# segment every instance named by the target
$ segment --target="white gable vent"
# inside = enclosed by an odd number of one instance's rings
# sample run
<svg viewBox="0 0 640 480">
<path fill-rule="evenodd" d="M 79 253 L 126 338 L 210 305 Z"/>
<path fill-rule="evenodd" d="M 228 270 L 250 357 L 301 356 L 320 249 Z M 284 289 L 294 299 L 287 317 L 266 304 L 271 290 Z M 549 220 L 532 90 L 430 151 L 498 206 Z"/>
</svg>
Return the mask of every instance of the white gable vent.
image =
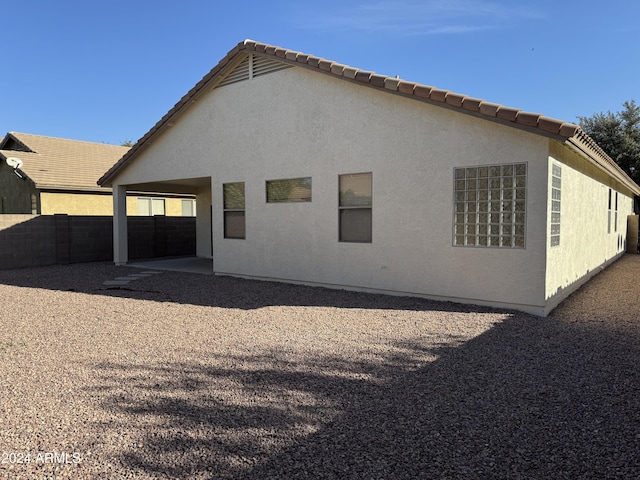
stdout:
<svg viewBox="0 0 640 480">
<path fill-rule="evenodd" d="M 255 77 L 281 70 L 291 67 L 291 65 L 278 61 L 268 57 L 254 56 L 253 59 L 253 76 Z"/>
<path fill-rule="evenodd" d="M 291 65 L 266 57 L 250 55 L 243 60 L 214 87 L 215 88 L 235 83 L 277 71 L 292 67 Z"/>
<path fill-rule="evenodd" d="M 239 64 L 217 84 L 215 88 L 250 79 L 250 72 L 251 60 L 252 56 L 251 55 L 247 57 Z"/>
</svg>

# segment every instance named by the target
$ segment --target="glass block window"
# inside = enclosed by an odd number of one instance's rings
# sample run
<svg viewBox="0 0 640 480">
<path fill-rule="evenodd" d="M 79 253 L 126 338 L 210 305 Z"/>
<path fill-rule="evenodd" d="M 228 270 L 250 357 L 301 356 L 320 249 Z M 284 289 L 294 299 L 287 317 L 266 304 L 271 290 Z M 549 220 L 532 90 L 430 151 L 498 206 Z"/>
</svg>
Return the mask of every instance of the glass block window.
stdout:
<svg viewBox="0 0 640 480">
<path fill-rule="evenodd" d="M 223 199 L 224 221 L 224 238 L 239 239 L 245 239 L 245 186 L 244 182 L 236 182 L 223 184 Z"/>
<path fill-rule="evenodd" d="M 360 173 L 356 174 L 339 175 L 339 242 L 372 243 L 372 173 Z"/>
<path fill-rule="evenodd" d="M 272 180 L 266 181 L 266 199 L 267 203 L 279 203 L 302 202 L 311 202 L 312 196 L 312 182 L 311 177 L 305 177 L 303 178 Z"/>
<path fill-rule="evenodd" d="M 560 166 L 553 164 L 552 169 L 551 208 L 550 235 L 550 246 L 556 246 L 560 245 L 561 206 L 562 170 Z"/>
<path fill-rule="evenodd" d="M 454 227 L 453 240 L 454 246 L 513 248 L 525 248 L 526 202 L 526 185 L 527 163 L 480 166 L 454 169 Z"/>
</svg>

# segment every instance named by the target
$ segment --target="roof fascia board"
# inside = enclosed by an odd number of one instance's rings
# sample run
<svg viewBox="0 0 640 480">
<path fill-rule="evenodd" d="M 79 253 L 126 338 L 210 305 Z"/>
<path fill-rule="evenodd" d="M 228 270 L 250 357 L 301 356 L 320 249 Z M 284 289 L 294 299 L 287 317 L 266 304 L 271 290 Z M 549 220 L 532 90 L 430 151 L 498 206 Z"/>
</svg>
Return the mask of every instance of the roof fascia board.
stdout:
<svg viewBox="0 0 640 480">
<path fill-rule="evenodd" d="M 60 191 L 69 192 L 98 193 L 107 194 L 111 193 L 112 188 L 104 187 L 93 187 L 71 186 L 60 185 L 42 184 L 35 184 L 36 188 L 41 191 L 52 192 Z"/>
</svg>

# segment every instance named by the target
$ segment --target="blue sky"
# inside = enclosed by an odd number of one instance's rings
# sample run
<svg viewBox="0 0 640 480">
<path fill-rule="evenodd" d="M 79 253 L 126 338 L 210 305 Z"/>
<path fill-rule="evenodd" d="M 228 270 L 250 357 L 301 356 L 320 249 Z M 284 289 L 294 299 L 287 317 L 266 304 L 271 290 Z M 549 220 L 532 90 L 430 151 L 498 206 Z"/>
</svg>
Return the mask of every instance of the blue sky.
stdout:
<svg viewBox="0 0 640 480">
<path fill-rule="evenodd" d="M 140 138 L 237 43 L 247 38 L 322 57 L 385 75 L 390 75 L 571 122 L 597 112 L 620 110 L 624 100 L 640 100 L 640 3 L 636 0 L 583 1 L 551 0 L 518 1 L 510 0 L 303 0 L 284 0 L 231 2 L 198 0 L 166 1 L 122 0 L 25 0 L 4 3 L 1 10 L 3 68 L 1 78 L 0 136 L 13 131 L 116 144 Z"/>
</svg>

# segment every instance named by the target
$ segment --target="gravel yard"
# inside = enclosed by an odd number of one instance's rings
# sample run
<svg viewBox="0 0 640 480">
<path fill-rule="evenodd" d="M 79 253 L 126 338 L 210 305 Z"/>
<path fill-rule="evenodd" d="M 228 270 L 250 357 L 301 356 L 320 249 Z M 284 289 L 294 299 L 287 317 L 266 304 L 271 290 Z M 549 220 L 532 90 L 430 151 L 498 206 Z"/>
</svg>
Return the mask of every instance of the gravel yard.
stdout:
<svg viewBox="0 0 640 480">
<path fill-rule="evenodd" d="M 640 255 L 627 255 L 585 285 L 545 319 L 514 312 L 422 300 L 174 272 L 151 274 L 122 285 L 103 284 L 143 270 L 100 263 L 0 271 L 0 479 L 124 478 L 219 479 L 577 479 L 640 478 Z"/>
</svg>

